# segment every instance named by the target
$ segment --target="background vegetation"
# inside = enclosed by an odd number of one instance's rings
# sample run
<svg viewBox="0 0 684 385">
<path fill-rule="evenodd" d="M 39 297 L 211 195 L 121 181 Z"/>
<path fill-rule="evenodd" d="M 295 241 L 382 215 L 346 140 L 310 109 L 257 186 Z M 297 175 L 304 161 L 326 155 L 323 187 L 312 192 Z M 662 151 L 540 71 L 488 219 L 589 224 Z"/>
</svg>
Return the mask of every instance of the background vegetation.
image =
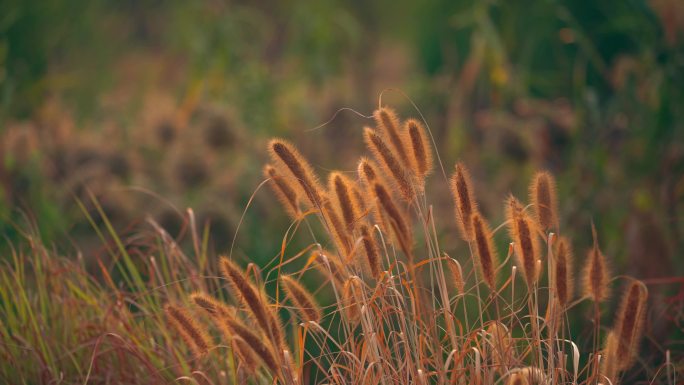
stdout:
<svg viewBox="0 0 684 385">
<path fill-rule="evenodd" d="M 684 299 L 684 221 L 684 3 L 676 0 L 580 2 L 566 1 L 508 2 L 500 1 L 350 2 L 327 0 L 312 2 L 137 1 L 5 0 L 0 5 L 0 247 L 4 275 L 40 251 L 61 256 L 94 277 L 86 284 L 107 287 L 106 271 L 118 262 L 110 248 L 115 232 L 131 255 L 148 255 L 140 231 L 159 236 L 149 222 L 157 222 L 188 251 L 194 248 L 186 207 L 193 208 L 199 235 L 207 228 L 206 250 L 195 247 L 192 264 L 235 247 L 236 253 L 262 265 L 276 256 L 289 222 L 270 193 L 259 189 L 267 137 L 275 135 L 292 138 L 321 171 L 333 168 L 353 169 L 362 146 L 360 132 L 379 103 L 393 105 L 405 116 L 423 115 L 428 122 L 447 174 L 456 160 L 463 160 L 471 167 L 483 213 L 494 223 L 502 223 L 501 200 L 510 191 L 524 197 L 528 180 L 537 169 L 548 169 L 557 176 L 563 224 L 579 255 L 591 246 L 591 220 L 597 225 L 603 250 L 618 270 L 649 282 L 657 320 L 650 333 L 654 351 L 668 347 L 681 352 L 681 306 Z M 452 205 L 440 171 L 430 180 L 433 201 L 450 214 Z M 460 251 L 455 221 L 444 219 L 443 248 Z M 79 299 L 97 302 L 97 294 L 79 293 Z M 112 279 L 117 287 L 128 273 L 118 272 Z M 112 233 L 99 236 L 94 228 L 105 229 L 111 224 Z M 44 285 L 27 277 L 25 287 Z"/>
</svg>

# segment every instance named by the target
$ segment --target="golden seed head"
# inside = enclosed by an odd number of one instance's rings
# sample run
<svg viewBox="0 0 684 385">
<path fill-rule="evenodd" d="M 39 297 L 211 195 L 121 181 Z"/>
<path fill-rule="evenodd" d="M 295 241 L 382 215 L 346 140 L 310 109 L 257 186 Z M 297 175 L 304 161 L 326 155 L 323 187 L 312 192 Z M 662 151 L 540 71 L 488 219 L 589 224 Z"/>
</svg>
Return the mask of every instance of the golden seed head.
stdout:
<svg viewBox="0 0 684 385">
<path fill-rule="evenodd" d="M 177 331 L 188 346 L 196 356 L 201 356 L 207 353 L 211 347 L 212 343 L 205 330 L 199 326 L 195 320 L 186 309 L 168 304 L 164 307 L 169 324 Z"/>
<path fill-rule="evenodd" d="M 325 194 L 313 170 L 309 164 L 294 146 L 286 141 L 279 139 L 272 139 L 269 143 L 268 147 L 272 158 L 275 163 L 284 169 L 286 169 L 297 182 L 303 195 L 307 197 L 310 204 L 315 208 L 319 208 L 325 200 Z"/>
<path fill-rule="evenodd" d="M 272 189 L 290 217 L 297 219 L 300 217 L 301 213 L 299 206 L 299 197 L 297 193 L 297 187 L 292 182 L 294 181 L 290 178 L 285 178 L 279 175 L 275 168 L 271 165 L 267 164 L 264 168 L 263 172 L 265 177 L 270 179 L 269 183 Z"/>
<path fill-rule="evenodd" d="M 415 196 L 414 185 L 410 174 L 405 166 L 401 164 L 395 155 L 387 145 L 383 138 L 370 128 L 365 128 L 364 133 L 364 138 L 368 147 L 387 175 L 391 177 L 394 182 L 394 187 L 400 194 L 405 201 L 411 202 Z"/>
<path fill-rule="evenodd" d="M 249 347 L 254 354 L 263 362 L 266 367 L 270 369 L 273 374 L 279 373 L 279 360 L 273 350 L 277 350 L 279 345 L 275 345 L 264 342 L 262 335 L 256 333 L 253 329 L 246 326 L 242 321 L 235 317 L 226 318 L 226 325 L 235 335 L 245 341 L 246 345 L 245 347 Z"/>
<path fill-rule="evenodd" d="M 535 223 L 525 211 L 519 201 L 511 195 L 506 202 L 507 211 L 507 220 L 510 236 L 514 243 L 514 250 L 526 281 L 529 288 L 537 281 L 540 273 L 538 259 L 540 255 L 539 249 L 538 238 Z"/>
<path fill-rule="evenodd" d="M 620 364 L 620 369 L 625 370 L 632 366 L 635 360 L 642 334 L 643 325 L 646 314 L 647 307 L 648 291 L 646 287 L 641 281 L 633 280 L 628 286 L 622 299 L 618 313 L 615 328 L 617 340 L 616 356 L 621 357 Z"/>
<path fill-rule="evenodd" d="M 403 134 L 400 130 L 400 125 L 399 120 L 394 110 L 385 107 L 375 111 L 373 115 L 375 119 L 378 131 L 392 144 L 394 150 L 405 167 L 409 167 L 411 164 L 410 159 L 406 150 L 407 145 L 405 143 Z"/>
<path fill-rule="evenodd" d="M 611 293 L 609 284 L 610 278 L 610 274 L 606 259 L 599 248 L 596 239 L 593 246 L 587 253 L 587 258 L 583 272 L 583 294 L 595 302 L 599 303 L 608 299 Z"/>
<path fill-rule="evenodd" d="M 472 216 L 472 226 L 474 234 L 474 238 L 477 257 L 477 263 L 483 278 L 488 287 L 493 291 L 496 290 L 496 279 L 497 259 L 496 252 L 492 242 L 492 234 L 485 219 L 481 217 L 479 213 Z"/>
<path fill-rule="evenodd" d="M 424 128 L 420 122 L 414 119 L 409 119 L 406 123 L 406 131 L 408 135 L 411 150 L 413 156 L 414 172 L 420 179 L 423 184 L 426 176 L 431 172 L 433 165 L 432 153 L 429 145 L 429 141 Z"/>
<path fill-rule="evenodd" d="M 410 254 L 412 243 L 412 236 L 410 227 L 407 219 L 394 202 L 390 194 L 383 185 L 375 182 L 373 191 L 378 202 L 384 214 L 385 214 L 397 240 L 399 245 L 407 256 Z"/>
<path fill-rule="evenodd" d="M 572 299 L 574 291 L 573 256 L 572 249 L 568 239 L 564 237 L 560 237 L 557 243 L 554 262 L 553 264 L 554 270 L 552 275 L 553 285 L 557 298 L 561 306 L 565 307 Z"/>
<path fill-rule="evenodd" d="M 451 278 L 452 276 L 454 286 L 456 289 L 458 294 L 462 295 L 465 294 L 465 284 L 463 276 L 463 272 L 460 263 L 454 259 L 450 258 L 447 258 L 447 265 L 451 273 Z"/>
<path fill-rule="evenodd" d="M 339 253 L 345 257 L 349 255 L 351 251 L 351 244 L 350 233 L 343 221 L 337 209 L 330 201 L 326 201 L 323 205 L 322 212 L 326 227 L 330 235 L 334 241 Z"/>
<path fill-rule="evenodd" d="M 342 218 L 348 231 L 352 231 L 361 216 L 360 209 L 357 204 L 357 200 L 354 196 L 354 183 L 342 173 L 336 171 L 329 174 L 328 186 L 330 195 L 334 197 L 334 201 L 337 207 L 338 211 L 342 214 Z"/>
<path fill-rule="evenodd" d="M 321 312 L 319 307 L 314 298 L 301 284 L 291 277 L 283 275 L 281 278 L 281 282 L 286 294 L 294 305 L 297 312 L 303 320 L 310 321 L 319 322 L 321 318 Z"/>
<path fill-rule="evenodd" d="M 474 193 L 469 171 L 464 164 L 459 162 L 455 165 L 455 170 L 451 178 L 450 183 L 451 190 L 454 198 L 456 209 L 456 216 L 462 238 L 467 241 L 473 240 L 472 221 L 472 217 L 477 211 L 477 205 L 474 197 Z"/>
<path fill-rule="evenodd" d="M 359 278 L 355 276 L 351 276 L 344 284 L 342 292 L 342 304 L 346 314 L 350 322 L 357 322 L 361 316 L 361 309 L 363 302 L 363 287 Z"/>
<path fill-rule="evenodd" d="M 228 280 L 236 297 L 241 300 L 256 321 L 258 326 L 262 329 L 263 333 L 271 338 L 278 344 L 283 341 L 283 334 L 276 316 L 268 306 L 265 294 L 256 288 L 247 278 L 242 270 L 232 261 L 226 257 L 222 257 L 220 261 L 220 267 L 223 274 Z"/>
<path fill-rule="evenodd" d="M 371 276 L 377 280 L 380 276 L 382 270 L 379 250 L 372 232 L 366 224 L 360 225 L 360 231 L 364 250 L 366 258 L 365 259 L 365 263 Z"/>
<path fill-rule="evenodd" d="M 537 221 L 541 229 L 548 230 L 558 227 L 557 200 L 556 187 L 555 180 L 549 172 L 543 171 L 535 174 L 529 189 L 530 191 L 530 197 L 534 207 Z"/>
</svg>

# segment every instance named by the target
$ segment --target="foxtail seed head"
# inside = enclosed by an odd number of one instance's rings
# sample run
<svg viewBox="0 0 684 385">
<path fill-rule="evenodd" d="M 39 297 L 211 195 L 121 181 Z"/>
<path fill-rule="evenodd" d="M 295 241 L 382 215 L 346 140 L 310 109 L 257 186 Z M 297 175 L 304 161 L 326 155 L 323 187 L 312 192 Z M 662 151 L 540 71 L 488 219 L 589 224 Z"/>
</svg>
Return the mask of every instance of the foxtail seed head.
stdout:
<svg viewBox="0 0 684 385">
<path fill-rule="evenodd" d="M 410 174 L 405 166 L 401 164 L 395 155 L 387 145 L 383 138 L 370 128 L 365 128 L 364 133 L 364 137 L 367 145 L 383 169 L 385 173 L 393 179 L 395 187 L 405 201 L 411 202 L 415 195 L 414 185 L 413 185 Z"/>
<path fill-rule="evenodd" d="M 496 251 L 492 243 L 492 235 L 488 225 L 485 219 L 481 217 L 479 213 L 472 216 L 472 225 L 477 255 L 478 256 L 477 261 L 480 271 L 485 282 L 492 292 L 496 290 L 496 276 L 497 262 Z"/>
<path fill-rule="evenodd" d="M 594 240 L 593 247 L 589 250 L 583 273 L 583 293 L 595 302 L 599 303 L 605 301 L 610 295 L 610 288 L 609 286 L 610 274 L 605 257 L 599 248 L 595 230 L 593 228 Z"/>
<path fill-rule="evenodd" d="M 342 214 L 342 218 L 348 231 L 352 231 L 354 229 L 356 222 L 361 217 L 360 208 L 358 207 L 357 200 L 354 196 L 354 183 L 348 178 L 340 172 L 332 172 L 329 177 L 328 184 L 329 184 L 328 188 L 338 208 L 338 211 Z"/>
<path fill-rule="evenodd" d="M 299 206 L 299 199 L 296 186 L 293 185 L 291 179 L 287 179 L 279 175 L 274 167 L 267 164 L 264 168 L 264 176 L 267 178 L 271 178 L 269 184 L 286 211 L 293 219 L 297 219 L 301 214 Z"/>
<path fill-rule="evenodd" d="M 297 312 L 304 321 L 310 321 L 319 322 L 321 318 L 321 313 L 320 308 L 311 294 L 298 282 L 290 276 L 283 275 L 281 278 L 281 282 L 287 296 L 294 305 Z"/>
<path fill-rule="evenodd" d="M 297 181 L 303 193 L 308 199 L 309 203 L 315 208 L 319 208 L 325 200 L 325 194 L 313 170 L 309 164 L 293 145 L 281 139 L 272 139 L 269 143 L 268 147 L 273 161 L 288 170 Z"/>
<path fill-rule="evenodd" d="M 263 338 L 245 325 L 242 321 L 235 317 L 230 317 L 226 319 L 226 324 L 229 329 L 246 343 L 246 347 L 249 347 L 254 354 L 259 357 L 266 367 L 270 369 L 272 373 L 277 376 L 279 372 L 279 361 L 274 351 L 278 347 L 265 343 Z"/>
<path fill-rule="evenodd" d="M 212 344 L 205 330 L 199 326 L 195 320 L 186 309 L 174 305 L 166 304 L 165 310 L 169 324 L 176 330 L 184 341 L 197 357 L 204 355 L 208 352 Z"/>
<path fill-rule="evenodd" d="M 558 221 L 557 206 L 558 206 L 555 180 L 549 172 L 543 171 L 535 174 L 529 189 L 530 191 L 530 197 L 534 207 L 537 221 L 541 229 L 548 230 L 558 227 Z"/>
<path fill-rule="evenodd" d="M 461 266 L 459 262 L 452 258 L 447 258 L 447 265 L 451 273 L 451 276 L 453 280 L 454 287 L 455 287 L 459 295 L 465 295 L 465 284 L 462 270 Z"/>
<path fill-rule="evenodd" d="M 380 183 L 374 183 L 374 189 L 375 197 L 378 201 L 383 211 L 386 215 L 391 226 L 394 232 L 400 247 L 402 248 L 406 255 L 410 254 L 412 242 L 412 234 L 407 220 L 405 216 L 395 204 L 392 199 L 390 194 Z"/>
<path fill-rule="evenodd" d="M 553 282 L 552 283 L 559 302 L 562 307 L 566 307 L 572 299 L 574 291 L 573 256 L 571 245 L 566 237 L 560 237 L 557 243 L 554 264 L 554 271 L 552 275 Z"/>
<path fill-rule="evenodd" d="M 629 285 L 623 297 L 617 316 L 616 325 L 614 329 L 617 335 L 617 344 L 616 353 L 620 360 L 620 369 L 625 370 L 632 366 L 635 360 L 642 334 L 643 325 L 646 314 L 648 291 L 645 285 L 640 281 L 634 280 Z"/>
<path fill-rule="evenodd" d="M 451 189 L 455 202 L 457 222 L 463 239 L 467 241 L 473 240 L 472 221 L 472 217 L 477 211 L 477 205 L 475 199 L 469 171 L 463 163 L 460 162 L 455 165 L 455 171 L 452 176 L 450 182 Z"/>
<path fill-rule="evenodd" d="M 381 263 L 379 250 L 372 232 L 366 224 L 362 224 L 360 227 L 360 231 L 364 250 L 366 258 L 365 261 L 365 265 L 368 266 L 368 270 L 373 278 L 378 279 L 381 273 Z"/>
<path fill-rule="evenodd" d="M 410 146 L 413 157 L 415 167 L 414 174 L 417 175 L 421 183 L 424 184 L 425 178 L 431 171 L 433 166 L 432 152 L 429 145 L 429 141 L 424 128 L 420 122 L 414 119 L 409 119 L 406 123 L 406 130 L 408 134 Z"/>
<path fill-rule="evenodd" d="M 265 294 L 261 293 L 247 278 L 241 269 L 232 261 L 226 257 L 222 257 L 220 261 L 220 267 L 223 274 L 228 280 L 236 297 L 242 301 L 266 336 L 273 339 L 275 345 L 280 345 L 283 340 L 283 334 L 278 320 L 266 303 Z"/>
<path fill-rule="evenodd" d="M 399 119 L 398 119 L 394 110 L 384 107 L 386 108 L 381 108 L 375 111 L 373 115 L 375 119 L 379 132 L 389 140 L 398 156 L 405 167 L 409 167 L 411 163 L 410 159 L 406 150 L 406 145 L 404 141 L 404 136 L 400 129 Z"/>
<path fill-rule="evenodd" d="M 351 276 L 344 284 L 342 292 L 342 305 L 348 319 L 352 322 L 358 322 L 361 316 L 361 310 L 363 302 L 363 287 L 359 278 L 355 276 Z"/>
<path fill-rule="evenodd" d="M 509 196 L 507 203 L 507 219 L 510 236 L 515 245 L 515 250 L 517 258 L 524 275 L 528 287 L 531 288 L 538 278 L 540 271 L 540 263 L 538 263 L 539 251 L 538 239 L 535 224 L 527 213 L 523 209 L 519 201 L 515 197 Z"/>
</svg>

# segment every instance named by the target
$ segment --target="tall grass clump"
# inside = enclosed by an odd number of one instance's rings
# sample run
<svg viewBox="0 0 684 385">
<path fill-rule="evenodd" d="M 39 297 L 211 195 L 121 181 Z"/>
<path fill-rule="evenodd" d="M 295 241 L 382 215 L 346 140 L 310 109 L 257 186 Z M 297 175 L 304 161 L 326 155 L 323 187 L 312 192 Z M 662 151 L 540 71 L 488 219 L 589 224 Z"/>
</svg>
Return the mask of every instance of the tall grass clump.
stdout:
<svg viewBox="0 0 684 385">
<path fill-rule="evenodd" d="M 265 280 L 250 263 L 251 279 L 231 258 L 221 258 L 221 266 L 235 304 L 234 311 L 218 311 L 230 306 L 204 294 L 194 294 L 195 303 L 209 315 L 208 330 L 218 326 L 217 342 L 231 348 L 239 377 L 255 383 L 310 384 L 619 384 L 636 363 L 647 312 L 647 287 L 638 280 L 630 280 L 615 320 L 600 322 L 601 306 L 606 300 L 616 279 L 610 275 L 605 255 L 600 251 L 595 230 L 595 241 L 584 262 L 580 296 L 575 295 L 574 264 L 571 240 L 561 234 L 554 176 L 542 170 L 531 179 L 528 204 L 511 195 L 504 200 L 505 222 L 492 227 L 478 207 L 475 182 L 465 163 L 458 162 L 448 183 L 453 195 L 455 215 L 446 215 L 429 204 L 425 181 L 433 166 L 433 155 L 424 126 L 415 119 L 403 123 L 392 109 L 382 107 L 373 114 L 377 127 L 365 127 L 362 133 L 371 156 L 359 160 L 356 175 L 332 170 L 325 188 L 309 163 L 293 144 L 277 138 L 268 144 L 272 164 L 264 172 L 294 223 L 277 258 L 268 266 Z M 460 255 L 443 248 L 441 240 L 455 235 L 441 230 L 455 221 L 466 253 Z M 290 250 L 294 235 L 301 228 L 316 240 L 302 250 Z M 591 337 L 572 333 L 583 328 L 570 313 L 586 311 L 593 315 L 588 323 Z M 508 247 L 496 243 L 501 227 L 508 227 Z M 305 197 L 303 211 L 295 204 L 297 196 Z M 306 289 L 318 281 L 314 292 Z"/>
<path fill-rule="evenodd" d="M 640 345 L 649 323 L 647 285 L 635 279 L 612 275 L 592 223 L 582 230 L 593 233 L 594 243 L 581 261 L 576 259 L 571 237 L 561 232 L 563 222 L 552 173 L 539 171 L 529 182 L 529 203 L 510 195 L 502 198 L 502 222 L 497 222 L 477 200 L 485 182 L 477 179 L 476 166 L 457 162 L 451 176 L 432 173 L 436 158 L 426 126 L 412 118 L 403 122 L 395 112 L 385 107 L 374 113 L 376 127 L 364 127 L 363 134 L 369 153 L 345 171 L 333 170 L 323 179 L 293 144 L 277 138 L 267 144 L 270 160 L 263 170 L 267 183 L 291 219 L 291 226 L 278 235 L 282 247 L 271 261 L 260 265 L 236 252 L 218 257 L 209 251 L 209 228 L 199 229 L 192 209 L 183 214 L 186 240 L 175 239 L 151 219 L 145 231 L 117 235 L 95 198 L 92 203 L 102 220 L 98 220 L 83 210 L 104 245 L 90 265 L 80 258 L 62 258 L 38 241 L 38 233 L 25 232 L 26 243 L 13 250 L 0 272 L 0 383 L 70 383 L 331 384 L 429 385 L 570 384 L 588 385 L 629 383 L 645 376 L 664 384 L 673 385 L 669 360 L 656 372 L 640 359 Z M 431 183 L 443 183 L 453 198 L 453 210 L 434 206 L 428 201 Z M 622 299 L 614 317 L 605 317 L 612 293 Z M 584 266 L 575 279 L 576 265 Z M 612 286 L 625 285 L 621 293 Z"/>
</svg>

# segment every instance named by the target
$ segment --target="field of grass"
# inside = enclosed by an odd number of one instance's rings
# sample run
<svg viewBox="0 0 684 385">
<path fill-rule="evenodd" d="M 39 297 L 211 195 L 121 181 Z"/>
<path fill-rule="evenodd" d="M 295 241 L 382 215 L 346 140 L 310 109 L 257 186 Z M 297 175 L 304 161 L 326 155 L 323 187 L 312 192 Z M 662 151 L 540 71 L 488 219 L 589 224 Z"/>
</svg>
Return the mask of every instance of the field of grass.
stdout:
<svg viewBox="0 0 684 385">
<path fill-rule="evenodd" d="M 339 384 L 678 384 L 684 372 L 684 134 L 684 8 L 678 0 L 513 3 L 496 1 L 346 2 L 335 0 L 290 3 L 201 1 L 138 2 L 10 1 L 0 3 L 0 382 L 12 384 L 64 383 Z"/>
</svg>

